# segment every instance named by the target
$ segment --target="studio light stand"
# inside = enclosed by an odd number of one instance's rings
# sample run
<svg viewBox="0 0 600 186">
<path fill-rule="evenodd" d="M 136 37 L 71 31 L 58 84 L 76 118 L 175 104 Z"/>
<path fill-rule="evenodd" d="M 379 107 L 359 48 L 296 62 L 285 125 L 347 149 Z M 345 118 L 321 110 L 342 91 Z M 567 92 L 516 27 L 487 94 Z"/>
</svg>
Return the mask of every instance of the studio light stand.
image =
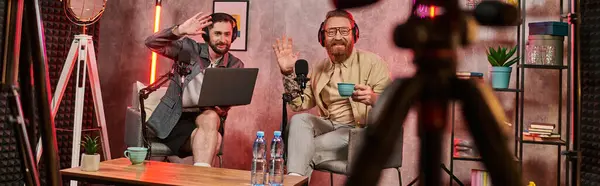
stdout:
<svg viewBox="0 0 600 186">
<path fill-rule="evenodd" d="M 105 160 L 111 160 L 110 148 L 106 126 L 105 116 L 99 80 L 97 64 L 92 36 L 85 34 L 86 26 L 94 23 L 99 19 L 105 8 L 106 0 L 87 0 L 83 3 L 73 3 L 69 0 L 63 1 L 63 7 L 70 21 L 80 26 L 83 26 L 83 34 L 75 35 L 63 67 L 59 80 L 52 98 L 51 109 L 52 118 L 56 118 L 59 107 L 73 70 L 76 66 L 75 97 L 75 101 L 72 143 L 71 167 L 78 167 L 81 153 L 81 139 L 83 116 L 85 93 L 87 76 L 89 76 L 90 87 L 94 104 L 94 108 L 97 124 L 99 128 L 91 129 L 91 131 L 100 130 L 102 151 Z M 39 161 L 42 154 L 42 150 L 40 145 L 37 146 L 37 156 Z M 71 185 L 76 185 L 77 181 L 71 181 Z M 70 131 L 70 129 L 56 129 L 59 130 Z M 103 5 L 97 8 L 98 3 Z"/>
<path fill-rule="evenodd" d="M 85 34 L 75 35 L 75 36 L 61 73 L 59 81 L 52 100 L 52 115 L 56 116 L 63 96 L 68 84 L 67 84 L 76 64 L 77 69 L 76 76 L 74 125 L 73 132 L 73 145 L 71 166 L 76 168 L 79 164 L 80 149 L 83 117 L 86 80 L 86 75 L 89 75 L 90 88 L 91 88 L 96 118 L 101 131 L 101 140 L 103 149 L 103 153 L 106 160 L 111 160 L 105 117 L 98 74 L 97 66 L 92 37 Z M 40 151 L 37 156 L 41 155 Z"/>
</svg>

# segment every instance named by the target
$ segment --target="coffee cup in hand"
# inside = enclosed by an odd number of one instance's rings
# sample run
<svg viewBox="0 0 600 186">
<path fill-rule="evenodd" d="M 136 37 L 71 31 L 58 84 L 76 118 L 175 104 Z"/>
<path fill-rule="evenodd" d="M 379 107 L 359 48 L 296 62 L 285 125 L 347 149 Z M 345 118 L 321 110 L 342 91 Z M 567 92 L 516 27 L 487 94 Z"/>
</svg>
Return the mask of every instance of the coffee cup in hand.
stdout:
<svg viewBox="0 0 600 186">
<path fill-rule="evenodd" d="M 338 90 L 339 94 L 343 97 L 348 97 L 352 96 L 352 95 L 354 91 L 355 84 L 353 83 L 338 83 Z"/>
</svg>

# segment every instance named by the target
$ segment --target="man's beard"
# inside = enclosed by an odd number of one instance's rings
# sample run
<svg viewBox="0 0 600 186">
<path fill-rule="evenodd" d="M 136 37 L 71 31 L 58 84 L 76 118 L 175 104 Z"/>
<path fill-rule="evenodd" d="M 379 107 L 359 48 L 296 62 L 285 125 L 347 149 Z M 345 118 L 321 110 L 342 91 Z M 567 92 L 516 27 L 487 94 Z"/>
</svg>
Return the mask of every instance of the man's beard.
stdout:
<svg viewBox="0 0 600 186">
<path fill-rule="evenodd" d="M 330 56 L 332 61 L 337 63 L 338 62 L 342 62 L 347 59 L 348 59 L 353 49 L 353 45 L 349 42 L 347 40 L 341 39 L 343 40 L 331 40 L 331 41 L 327 43 L 326 48 L 327 51 Z M 338 45 L 342 45 L 346 47 L 335 46 Z"/>
<path fill-rule="evenodd" d="M 214 44 L 212 43 L 209 44 L 209 45 L 215 53 L 220 54 L 218 55 L 223 55 L 227 53 L 229 51 L 230 47 L 230 45 L 228 44 L 226 44 L 222 42 L 219 42 Z M 219 49 L 217 46 L 219 45 L 225 45 L 225 48 L 223 49 Z"/>
</svg>

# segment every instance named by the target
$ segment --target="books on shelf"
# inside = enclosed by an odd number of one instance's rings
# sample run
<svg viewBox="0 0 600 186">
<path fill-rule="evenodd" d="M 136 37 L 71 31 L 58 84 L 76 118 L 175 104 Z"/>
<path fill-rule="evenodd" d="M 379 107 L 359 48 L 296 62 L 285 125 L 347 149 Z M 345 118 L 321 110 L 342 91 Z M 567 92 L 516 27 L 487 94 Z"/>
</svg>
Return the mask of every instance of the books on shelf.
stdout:
<svg viewBox="0 0 600 186">
<path fill-rule="evenodd" d="M 483 82 L 483 76 L 484 74 L 480 72 L 471 72 L 463 71 L 459 71 L 455 73 L 458 79 L 476 80 L 474 81 L 478 82 Z"/>
<path fill-rule="evenodd" d="M 529 134 L 525 132 L 523 134 L 523 140 L 530 141 L 538 141 L 555 142 L 562 142 L 560 134 L 555 133 L 548 135 L 530 134 Z"/>
<path fill-rule="evenodd" d="M 531 127 L 527 130 L 531 133 L 542 134 L 549 134 L 553 132 L 553 130 L 549 129 L 541 129 L 531 128 Z"/>
<path fill-rule="evenodd" d="M 478 77 L 482 78 L 483 77 L 483 73 L 479 72 L 475 72 L 461 71 L 457 71 L 456 74 L 457 76 L 462 77 Z"/>
<path fill-rule="evenodd" d="M 538 123 L 531 123 L 529 127 L 526 131 L 530 134 L 547 135 L 549 135 L 553 133 L 555 126 L 554 124 Z"/>
<path fill-rule="evenodd" d="M 556 127 L 555 126 L 554 124 L 543 123 L 539 123 L 533 122 L 530 124 L 530 128 L 537 129 L 541 129 L 552 130 Z"/>
<path fill-rule="evenodd" d="M 536 141 L 553 141 L 560 142 L 561 140 L 561 135 L 558 133 L 554 133 L 555 126 L 554 124 L 542 123 L 531 123 L 527 130 L 523 130 L 523 140 Z"/>
</svg>

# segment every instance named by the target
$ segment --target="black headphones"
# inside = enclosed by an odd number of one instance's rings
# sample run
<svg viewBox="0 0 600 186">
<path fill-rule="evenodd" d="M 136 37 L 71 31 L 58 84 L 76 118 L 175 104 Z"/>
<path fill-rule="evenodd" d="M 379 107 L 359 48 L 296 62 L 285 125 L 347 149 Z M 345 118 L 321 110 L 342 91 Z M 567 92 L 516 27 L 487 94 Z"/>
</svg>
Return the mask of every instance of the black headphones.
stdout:
<svg viewBox="0 0 600 186">
<path fill-rule="evenodd" d="M 324 48 L 325 44 L 324 42 L 325 40 L 325 32 L 324 27 L 325 21 L 321 23 L 318 34 L 318 40 L 322 47 L 323 46 Z M 359 28 L 357 24 L 353 20 L 354 24 L 352 29 L 353 39 L 355 43 L 356 43 L 359 38 Z"/>
<path fill-rule="evenodd" d="M 233 28 L 231 38 L 231 43 L 233 43 L 237 37 L 238 33 L 237 23 L 236 19 L 232 16 L 226 13 L 222 13 L 220 12 L 218 13 L 214 13 L 210 15 L 212 24 L 216 23 L 215 22 L 215 20 L 214 16 L 217 15 L 223 15 L 229 17 L 233 22 Z M 206 43 L 210 42 L 210 35 L 208 26 L 203 28 L 204 34 L 202 34 L 202 37 Z"/>
</svg>

